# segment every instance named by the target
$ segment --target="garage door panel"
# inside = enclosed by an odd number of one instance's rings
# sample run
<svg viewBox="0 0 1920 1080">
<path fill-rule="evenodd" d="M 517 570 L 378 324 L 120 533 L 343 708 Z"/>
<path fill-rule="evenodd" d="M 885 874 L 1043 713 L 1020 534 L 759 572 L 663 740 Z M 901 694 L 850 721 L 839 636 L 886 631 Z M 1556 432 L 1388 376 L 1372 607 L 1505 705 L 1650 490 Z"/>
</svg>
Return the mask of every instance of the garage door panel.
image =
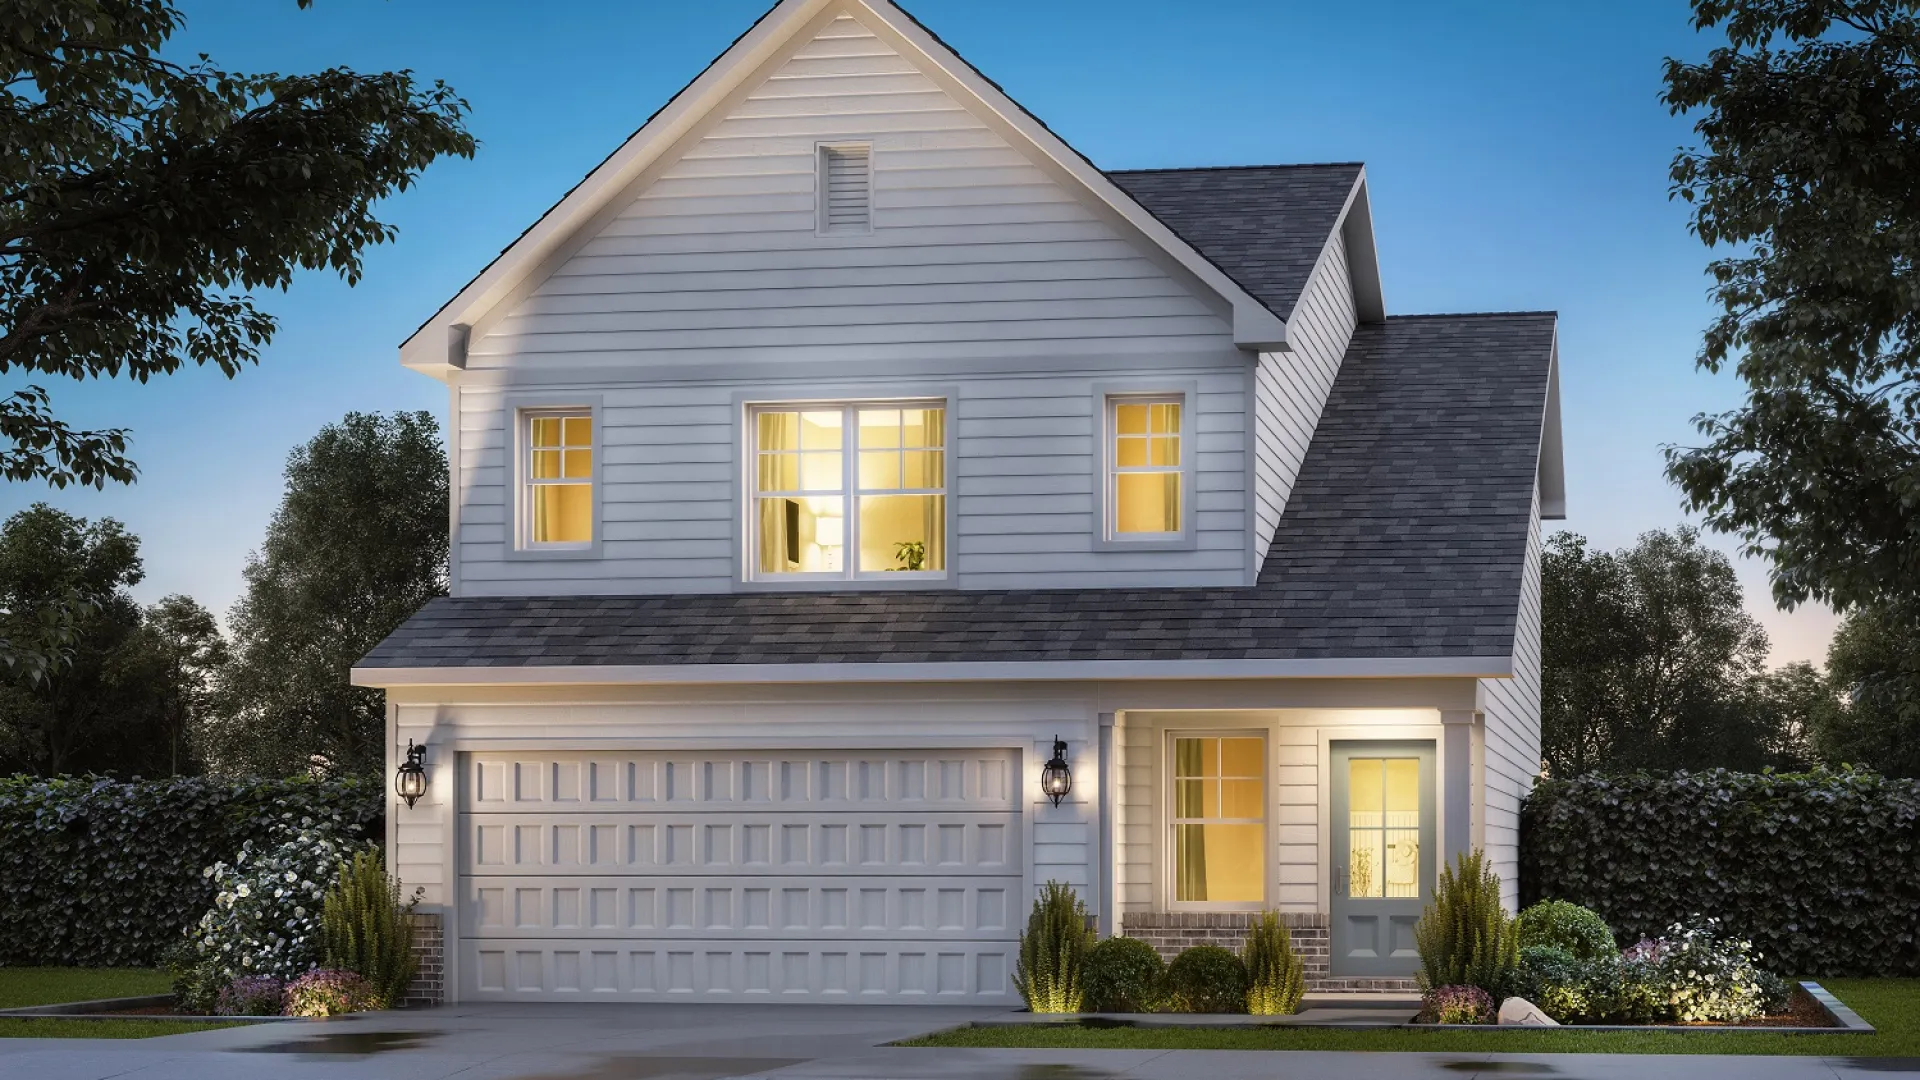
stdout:
<svg viewBox="0 0 1920 1080">
<path fill-rule="evenodd" d="M 1020 865 L 1020 819 L 1008 814 L 991 815 L 944 812 L 867 817 L 851 814 L 744 814 L 735 812 L 691 815 L 645 814 L 608 815 L 461 814 L 470 867 L 477 873 L 584 873 L 709 874 L 717 872 L 766 873 L 891 873 L 914 869 L 940 874 L 969 869 L 1000 871 Z"/>
<path fill-rule="evenodd" d="M 856 810 L 869 807 L 1003 810 L 1015 808 L 1014 754 L 1004 749 L 912 752 L 782 753 L 778 752 L 686 753 L 475 755 L 468 762 L 461 808 L 473 810 L 535 810 L 546 813 L 587 812 L 608 809 L 712 809 L 756 807 L 786 810 Z"/>
<path fill-rule="evenodd" d="M 1020 877 L 876 878 L 808 883 L 750 878 L 681 879 L 673 881 L 488 876 L 463 878 L 461 921 L 467 935 L 484 938 L 556 937 L 608 940 L 640 936 L 689 939 L 723 937 L 764 938 L 770 936 L 868 940 L 879 934 L 936 940 L 1003 940 L 1018 932 L 1016 906 L 1023 892 Z"/>
<path fill-rule="evenodd" d="M 1004 943 L 894 942 L 847 945 L 776 941 L 656 941 L 598 944 L 526 940 L 463 941 L 460 967 L 463 998 L 497 1000 L 690 1000 L 741 1001 L 790 999 L 813 1002 L 841 1000 L 1007 1005 L 1016 1001 L 1011 982 L 1016 949 Z"/>
</svg>

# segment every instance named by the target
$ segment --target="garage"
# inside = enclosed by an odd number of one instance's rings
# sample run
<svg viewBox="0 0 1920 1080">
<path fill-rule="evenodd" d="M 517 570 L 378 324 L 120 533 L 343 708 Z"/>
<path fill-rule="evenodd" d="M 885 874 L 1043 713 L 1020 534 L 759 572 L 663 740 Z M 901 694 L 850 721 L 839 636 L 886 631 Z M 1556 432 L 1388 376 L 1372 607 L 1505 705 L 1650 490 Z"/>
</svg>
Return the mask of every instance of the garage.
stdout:
<svg viewBox="0 0 1920 1080">
<path fill-rule="evenodd" d="M 458 806 L 457 973 L 461 1000 L 530 1001 L 556 1000 L 873 1001 L 1004 1005 L 1018 1002 L 1011 983 L 1026 898 L 1024 820 L 1016 799 L 1017 751 L 1002 749 L 912 751 L 472 753 L 463 756 Z"/>
</svg>

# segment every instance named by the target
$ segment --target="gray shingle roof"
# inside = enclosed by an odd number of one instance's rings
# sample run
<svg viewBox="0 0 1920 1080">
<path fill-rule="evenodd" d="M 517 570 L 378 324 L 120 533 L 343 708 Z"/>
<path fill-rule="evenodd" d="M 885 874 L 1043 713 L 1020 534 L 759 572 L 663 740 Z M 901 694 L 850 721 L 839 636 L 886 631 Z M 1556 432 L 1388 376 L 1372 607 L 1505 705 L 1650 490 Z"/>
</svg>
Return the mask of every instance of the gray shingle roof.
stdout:
<svg viewBox="0 0 1920 1080">
<path fill-rule="evenodd" d="M 1280 318 L 1289 318 L 1363 168 L 1357 163 L 1303 165 L 1113 171 L 1106 174 L 1130 196 Z"/>
<path fill-rule="evenodd" d="M 1230 588 L 1122 589 L 439 599 L 432 602 L 361 661 L 363 668 L 523 666 L 979 662 L 996 661 L 1487 657 L 1511 654 L 1554 330 L 1550 313 L 1395 318 L 1357 329 L 1256 585 Z"/>
</svg>

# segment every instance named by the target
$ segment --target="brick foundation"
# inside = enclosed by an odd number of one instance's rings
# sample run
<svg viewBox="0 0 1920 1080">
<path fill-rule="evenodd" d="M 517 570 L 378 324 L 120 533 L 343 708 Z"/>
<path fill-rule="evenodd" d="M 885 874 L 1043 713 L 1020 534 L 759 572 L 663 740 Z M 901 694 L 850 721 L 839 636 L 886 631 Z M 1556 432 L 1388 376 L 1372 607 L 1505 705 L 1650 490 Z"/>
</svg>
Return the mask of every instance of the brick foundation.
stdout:
<svg viewBox="0 0 1920 1080">
<path fill-rule="evenodd" d="M 403 1005 L 410 1008 L 439 1006 L 445 1002 L 444 931 L 442 917 L 437 913 L 416 913 L 413 917 L 415 926 L 414 949 L 418 964 L 415 976 L 406 993 Z"/>
<path fill-rule="evenodd" d="M 1190 912 L 1168 913 L 1130 912 L 1122 915 L 1121 934 L 1147 942 L 1169 962 L 1182 950 L 1198 945 L 1216 945 L 1238 953 L 1242 949 L 1250 926 L 1259 916 L 1252 912 Z M 1303 962 L 1309 992 L 1410 992 L 1418 989 L 1412 978 L 1370 978 L 1334 977 L 1329 974 L 1330 939 L 1328 915 L 1317 913 L 1281 913 L 1280 920 L 1288 930 L 1294 950 Z"/>
</svg>

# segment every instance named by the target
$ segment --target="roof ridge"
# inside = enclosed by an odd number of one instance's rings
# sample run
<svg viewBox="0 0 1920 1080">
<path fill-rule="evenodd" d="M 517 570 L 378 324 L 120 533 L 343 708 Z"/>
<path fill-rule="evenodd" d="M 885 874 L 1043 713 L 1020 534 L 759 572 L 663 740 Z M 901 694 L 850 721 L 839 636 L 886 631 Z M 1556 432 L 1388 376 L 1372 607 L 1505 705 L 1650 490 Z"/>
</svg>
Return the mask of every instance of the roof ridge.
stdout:
<svg viewBox="0 0 1920 1080">
<path fill-rule="evenodd" d="M 1281 169 L 1301 169 L 1347 167 L 1364 168 L 1365 162 L 1354 160 L 1350 161 L 1338 161 L 1221 165 L 1179 166 L 1102 170 L 1109 175 L 1175 172 L 1242 171 Z"/>
</svg>

